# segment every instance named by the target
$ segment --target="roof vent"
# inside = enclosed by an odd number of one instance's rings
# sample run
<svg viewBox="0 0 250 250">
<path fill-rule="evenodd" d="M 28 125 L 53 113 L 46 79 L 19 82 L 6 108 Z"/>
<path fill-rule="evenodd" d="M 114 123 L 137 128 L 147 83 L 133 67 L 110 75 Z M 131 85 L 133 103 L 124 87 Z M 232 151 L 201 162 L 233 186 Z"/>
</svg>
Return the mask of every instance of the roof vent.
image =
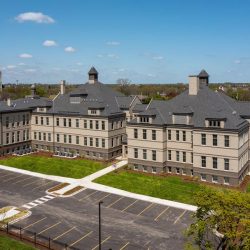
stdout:
<svg viewBox="0 0 250 250">
<path fill-rule="evenodd" d="M 231 113 L 234 115 L 236 115 L 237 112 L 235 110 Z"/>
</svg>

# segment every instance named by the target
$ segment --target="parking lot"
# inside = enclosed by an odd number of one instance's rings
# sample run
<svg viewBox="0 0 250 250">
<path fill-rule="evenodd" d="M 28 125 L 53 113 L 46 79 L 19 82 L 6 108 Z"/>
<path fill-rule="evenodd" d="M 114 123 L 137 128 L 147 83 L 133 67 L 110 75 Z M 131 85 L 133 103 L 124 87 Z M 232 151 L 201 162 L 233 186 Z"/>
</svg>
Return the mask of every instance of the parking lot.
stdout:
<svg viewBox="0 0 250 250">
<path fill-rule="evenodd" d="M 23 232 L 37 233 L 37 237 L 41 238 L 45 241 L 51 238 L 52 242 L 60 242 L 62 250 L 67 245 L 68 249 L 87 249 L 91 250 L 98 249 L 98 202 L 103 200 L 102 209 L 102 249 L 183 249 L 185 241 L 183 232 L 191 222 L 191 212 L 144 201 L 134 199 L 91 189 L 85 189 L 74 196 L 66 198 L 54 198 L 30 208 L 32 212 L 31 216 L 14 224 L 15 226 L 23 228 Z M 40 197 L 45 197 L 45 190 L 57 184 L 56 182 L 0 170 L 0 206 L 12 205 L 21 206 L 32 202 Z"/>
<path fill-rule="evenodd" d="M 4 170 L 0 169 L 0 184 L 1 196 L 2 198 L 0 202 L 0 206 L 4 206 L 4 201 L 6 204 L 9 198 L 12 201 L 14 206 L 21 206 L 26 203 L 36 199 L 45 195 L 45 191 L 50 188 L 58 184 L 58 182 L 48 180 L 31 176 Z"/>
</svg>

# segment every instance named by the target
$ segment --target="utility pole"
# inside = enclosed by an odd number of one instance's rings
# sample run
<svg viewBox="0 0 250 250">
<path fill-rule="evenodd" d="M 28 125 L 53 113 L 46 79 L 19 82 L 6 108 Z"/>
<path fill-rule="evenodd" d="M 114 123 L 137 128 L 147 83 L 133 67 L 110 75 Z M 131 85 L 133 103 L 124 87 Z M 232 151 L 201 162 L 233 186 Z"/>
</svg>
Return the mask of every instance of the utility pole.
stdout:
<svg viewBox="0 0 250 250">
<path fill-rule="evenodd" d="M 101 250 L 101 204 L 103 204 L 103 201 L 100 201 L 99 204 L 99 250 Z"/>
</svg>

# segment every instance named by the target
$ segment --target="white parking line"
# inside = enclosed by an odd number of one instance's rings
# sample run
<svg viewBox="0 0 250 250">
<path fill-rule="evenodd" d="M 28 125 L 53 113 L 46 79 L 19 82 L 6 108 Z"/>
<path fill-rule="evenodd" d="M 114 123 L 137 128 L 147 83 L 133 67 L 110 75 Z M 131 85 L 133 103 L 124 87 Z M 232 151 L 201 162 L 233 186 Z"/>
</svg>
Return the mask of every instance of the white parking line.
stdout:
<svg viewBox="0 0 250 250">
<path fill-rule="evenodd" d="M 180 216 L 177 218 L 173 224 L 176 224 L 181 218 L 185 213 L 187 210 L 184 210 L 184 212 L 182 212 Z"/>
</svg>

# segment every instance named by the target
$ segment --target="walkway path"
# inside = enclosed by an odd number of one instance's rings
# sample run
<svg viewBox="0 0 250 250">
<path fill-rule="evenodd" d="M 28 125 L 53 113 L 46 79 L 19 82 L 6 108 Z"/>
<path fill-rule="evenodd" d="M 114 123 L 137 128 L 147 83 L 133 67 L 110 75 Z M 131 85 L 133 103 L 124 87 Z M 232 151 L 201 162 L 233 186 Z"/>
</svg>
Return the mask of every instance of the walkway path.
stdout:
<svg viewBox="0 0 250 250">
<path fill-rule="evenodd" d="M 196 211 L 197 207 L 195 206 L 178 202 L 162 199 L 134 193 L 111 187 L 91 182 L 94 180 L 102 176 L 122 167 L 128 164 L 128 160 L 123 160 L 106 168 L 96 172 L 92 174 L 81 179 L 77 179 L 55 176 L 42 174 L 29 171 L 6 166 L 0 165 L 0 169 L 16 172 L 24 174 L 42 178 L 60 182 L 65 182 L 70 183 L 73 189 L 76 185 L 80 185 L 92 189 L 106 192 L 123 196 L 155 203 L 168 206 L 187 210 L 192 211 Z M 68 189 L 69 185 L 67 188 Z"/>
</svg>

